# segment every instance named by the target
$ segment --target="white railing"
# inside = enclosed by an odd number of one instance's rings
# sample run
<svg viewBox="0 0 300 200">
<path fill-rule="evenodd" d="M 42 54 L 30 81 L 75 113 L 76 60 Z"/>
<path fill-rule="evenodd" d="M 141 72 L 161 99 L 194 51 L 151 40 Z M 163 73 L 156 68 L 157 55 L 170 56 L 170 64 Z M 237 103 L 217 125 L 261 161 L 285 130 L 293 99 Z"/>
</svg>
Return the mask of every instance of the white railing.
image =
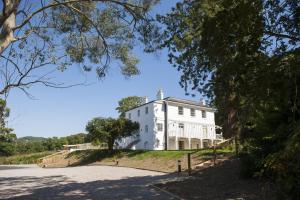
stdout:
<svg viewBox="0 0 300 200">
<path fill-rule="evenodd" d="M 168 135 L 172 137 L 172 136 L 184 138 L 190 138 L 209 139 L 216 139 L 215 126 L 213 125 L 206 125 L 191 123 L 182 123 L 184 124 L 184 128 L 179 128 L 179 123 L 173 122 L 174 123 L 169 123 L 168 130 Z M 203 126 L 206 126 L 207 128 L 207 133 L 203 132 Z"/>
<path fill-rule="evenodd" d="M 223 139 L 223 138 L 222 134 L 216 134 L 216 139 L 224 140 Z"/>
</svg>

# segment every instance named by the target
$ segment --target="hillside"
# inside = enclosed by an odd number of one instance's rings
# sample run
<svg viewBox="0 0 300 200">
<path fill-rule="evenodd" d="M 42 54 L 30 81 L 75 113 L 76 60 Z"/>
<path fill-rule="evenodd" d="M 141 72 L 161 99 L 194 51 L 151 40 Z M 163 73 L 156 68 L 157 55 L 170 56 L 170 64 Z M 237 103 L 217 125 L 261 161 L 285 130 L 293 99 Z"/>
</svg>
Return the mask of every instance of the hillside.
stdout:
<svg viewBox="0 0 300 200">
<path fill-rule="evenodd" d="M 21 137 L 17 139 L 17 141 L 21 141 L 34 142 L 38 142 L 43 141 L 48 139 L 43 137 L 28 136 L 24 136 L 26 137 Z"/>
<path fill-rule="evenodd" d="M 120 166 L 144 169 L 166 172 L 173 172 L 177 171 L 177 164 L 179 159 L 181 162 L 182 170 L 187 170 L 187 154 L 193 151 L 161 151 L 131 150 L 116 150 L 112 152 L 105 150 L 86 150 L 84 151 L 76 151 L 71 153 L 65 152 L 58 153 L 51 156 L 45 157 L 40 164 L 40 166 L 49 168 L 54 167 L 68 167 L 73 166 L 93 164 L 100 165 L 109 165 Z M 195 168 L 198 164 L 208 160 L 212 160 L 212 150 L 201 150 L 193 154 L 192 159 L 192 166 Z M 217 151 L 218 157 L 227 157 L 232 155 L 232 151 L 225 149 Z"/>
</svg>

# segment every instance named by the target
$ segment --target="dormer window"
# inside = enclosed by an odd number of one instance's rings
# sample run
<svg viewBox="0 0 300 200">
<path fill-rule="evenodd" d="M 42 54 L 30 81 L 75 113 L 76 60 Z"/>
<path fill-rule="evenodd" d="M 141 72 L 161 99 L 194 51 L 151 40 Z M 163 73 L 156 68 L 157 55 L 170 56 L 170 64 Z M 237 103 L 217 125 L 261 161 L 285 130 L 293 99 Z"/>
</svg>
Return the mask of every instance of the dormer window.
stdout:
<svg viewBox="0 0 300 200">
<path fill-rule="evenodd" d="M 184 114 L 183 107 L 182 106 L 178 106 L 178 113 L 179 115 L 183 115 Z"/>
</svg>

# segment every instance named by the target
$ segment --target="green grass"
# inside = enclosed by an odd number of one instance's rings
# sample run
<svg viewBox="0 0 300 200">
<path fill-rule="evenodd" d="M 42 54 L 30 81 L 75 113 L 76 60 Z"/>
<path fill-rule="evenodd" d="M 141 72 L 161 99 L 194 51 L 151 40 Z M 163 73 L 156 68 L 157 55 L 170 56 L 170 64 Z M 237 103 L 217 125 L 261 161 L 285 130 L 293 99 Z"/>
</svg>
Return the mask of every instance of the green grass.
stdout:
<svg viewBox="0 0 300 200">
<path fill-rule="evenodd" d="M 43 157 L 47 156 L 54 153 L 55 152 L 40 152 L 42 153 L 37 153 L 27 154 L 17 155 L 6 157 L 0 157 L 0 164 L 4 165 L 11 164 L 34 164 L 38 163 L 39 159 Z"/>
<path fill-rule="evenodd" d="M 203 150 L 196 151 L 195 154 L 199 156 L 212 156 L 213 154 L 213 150 L 211 149 L 201 149 Z M 229 148 L 224 148 L 222 149 L 217 149 L 216 151 L 217 155 L 223 154 L 224 155 L 230 155 L 234 153 L 235 152 L 231 149 Z"/>
<path fill-rule="evenodd" d="M 149 158 L 156 158 L 173 159 L 180 158 L 187 154 L 188 153 L 192 151 L 159 151 L 155 150 L 157 151 L 142 151 L 138 153 L 133 153 L 135 154 L 130 153 L 129 152 L 128 157 L 132 157 L 130 158 L 141 160 Z"/>
<path fill-rule="evenodd" d="M 75 157 L 79 161 L 73 165 L 83 165 L 95 162 L 104 160 L 111 161 L 125 157 L 127 157 L 130 159 L 136 160 L 157 159 L 163 159 L 168 160 L 177 159 L 181 158 L 189 153 L 193 153 L 193 156 L 198 156 L 204 158 L 210 158 L 213 154 L 213 149 L 202 149 L 200 150 L 183 150 L 179 151 L 171 150 L 166 151 L 162 150 L 161 151 L 155 150 L 115 150 L 111 151 L 107 150 L 91 150 L 75 151 L 69 154 L 68 157 Z M 232 149 L 217 149 L 217 155 L 232 155 L 233 153 Z"/>
<path fill-rule="evenodd" d="M 80 160 L 77 164 L 81 165 L 103 160 L 104 159 L 112 160 L 118 159 L 123 157 L 127 157 L 131 159 L 141 160 L 149 158 L 175 159 L 179 158 L 185 155 L 189 152 L 192 152 L 190 151 L 163 151 L 141 150 L 116 150 L 112 151 L 104 150 L 86 150 L 84 151 L 76 151 L 69 154 L 68 157 L 73 157 L 73 156 Z"/>
</svg>

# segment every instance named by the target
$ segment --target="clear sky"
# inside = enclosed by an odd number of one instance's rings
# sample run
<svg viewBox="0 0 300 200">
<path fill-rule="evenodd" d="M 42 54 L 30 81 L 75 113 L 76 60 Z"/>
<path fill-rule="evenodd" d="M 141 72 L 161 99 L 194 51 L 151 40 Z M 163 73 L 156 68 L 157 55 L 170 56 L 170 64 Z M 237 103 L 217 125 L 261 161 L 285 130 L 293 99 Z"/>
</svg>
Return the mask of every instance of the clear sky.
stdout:
<svg viewBox="0 0 300 200">
<path fill-rule="evenodd" d="M 80 86 L 67 89 L 58 89 L 48 88 L 41 86 L 34 86 L 28 91 L 39 100 L 30 99 L 20 91 L 16 90 L 12 91 L 8 99 L 8 106 L 11 110 L 11 115 L 8 121 L 8 125 L 13 128 L 18 137 L 31 135 L 32 136 L 50 137 L 55 136 L 64 136 L 85 131 L 85 127 L 88 121 L 95 117 L 101 116 L 104 117 L 118 117 L 116 109 L 118 100 L 124 97 L 135 95 L 140 96 L 148 96 L 150 100 L 154 99 L 159 88 L 163 89 L 166 96 L 171 96 L 190 99 L 198 101 L 200 97 L 185 96 L 185 91 L 178 84 L 180 73 L 168 63 L 167 51 L 160 52 L 156 55 L 143 53 L 142 48 L 138 47 L 135 50 L 135 54 L 140 60 L 139 66 L 141 71 L 141 75 L 128 79 L 124 78 L 113 64 L 109 73 L 106 79 L 102 81 L 97 80 L 95 73 L 91 72 L 84 76 L 76 66 L 62 73 L 59 78 L 67 82 L 74 82 L 84 80 L 86 75 L 88 82 L 93 83 L 88 86 Z M 154 11 L 156 13 L 165 13 L 175 4 L 176 0 L 162 0 L 162 3 L 157 6 Z"/>
</svg>

